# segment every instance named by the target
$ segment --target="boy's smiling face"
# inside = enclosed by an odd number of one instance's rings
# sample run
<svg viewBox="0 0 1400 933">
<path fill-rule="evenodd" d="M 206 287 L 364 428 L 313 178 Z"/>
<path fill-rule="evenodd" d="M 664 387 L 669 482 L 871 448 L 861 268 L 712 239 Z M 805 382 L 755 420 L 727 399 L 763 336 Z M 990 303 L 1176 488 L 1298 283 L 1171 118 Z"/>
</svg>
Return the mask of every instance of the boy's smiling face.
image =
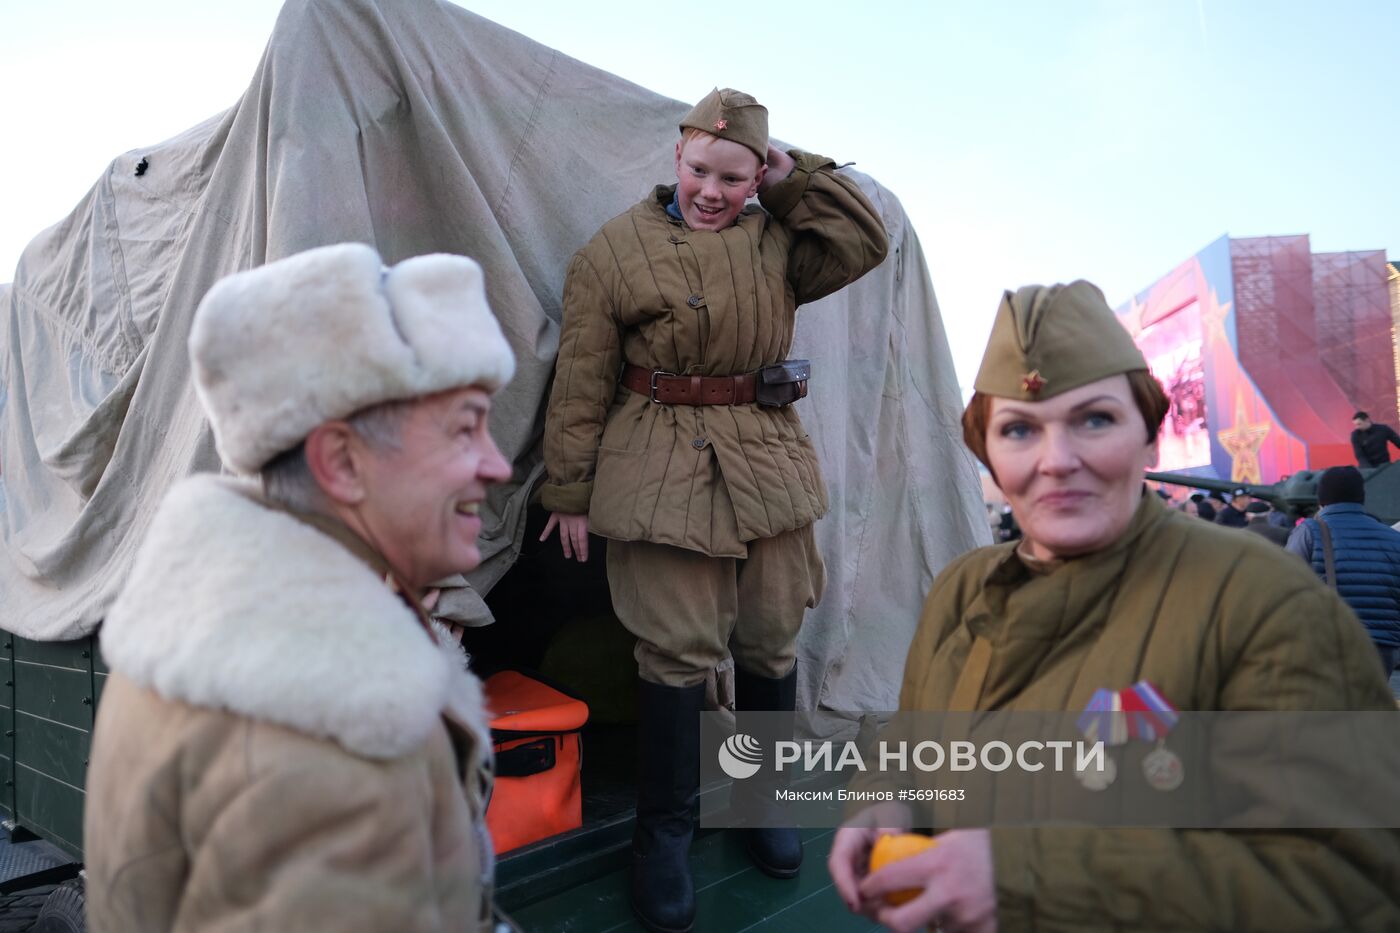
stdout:
<svg viewBox="0 0 1400 933">
<path fill-rule="evenodd" d="M 704 133 L 693 133 L 676 144 L 676 166 L 679 206 L 684 220 L 694 230 L 722 230 L 733 224 L 748 199 L 755 194 L 766 170 L 755 153 L 741 144 Z"/>
</svg>

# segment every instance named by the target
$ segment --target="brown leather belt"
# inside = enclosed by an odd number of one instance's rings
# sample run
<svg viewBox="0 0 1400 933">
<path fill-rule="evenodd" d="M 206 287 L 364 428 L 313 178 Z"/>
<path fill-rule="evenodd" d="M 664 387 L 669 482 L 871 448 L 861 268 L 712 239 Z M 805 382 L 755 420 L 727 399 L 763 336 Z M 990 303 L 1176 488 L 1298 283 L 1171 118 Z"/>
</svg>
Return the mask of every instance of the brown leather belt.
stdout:
<svg viewBox="0 0 1400 933">
<path fill-rule="evenodd" d="M 674 405 L 735 405 L 755 402 L 756 373 L 727 376 L 678 375 L 647 369 L 631 364 L 626 364 L 620 381 L 623 386 L 658 403 Z"/>
</svg>

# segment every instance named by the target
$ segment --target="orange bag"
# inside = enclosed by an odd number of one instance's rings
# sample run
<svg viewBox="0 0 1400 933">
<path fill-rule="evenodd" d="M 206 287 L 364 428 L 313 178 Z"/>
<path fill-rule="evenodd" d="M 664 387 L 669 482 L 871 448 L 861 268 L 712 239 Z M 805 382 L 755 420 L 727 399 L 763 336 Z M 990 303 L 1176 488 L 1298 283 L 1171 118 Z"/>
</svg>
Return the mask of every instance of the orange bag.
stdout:
<svg viewBox="0 0 1400 933">
<path fill-rule="evenodd" d="M 496 780 L 485 818 L 497 854 L 582 826 L 580 771 L 581 761 L 580 732 L 589 714 L 585 703 L 518 671 L 501 671 L 486 680 L 484 686 L 488 708 L 493 711 L 492 730 Z"/>
</svg>

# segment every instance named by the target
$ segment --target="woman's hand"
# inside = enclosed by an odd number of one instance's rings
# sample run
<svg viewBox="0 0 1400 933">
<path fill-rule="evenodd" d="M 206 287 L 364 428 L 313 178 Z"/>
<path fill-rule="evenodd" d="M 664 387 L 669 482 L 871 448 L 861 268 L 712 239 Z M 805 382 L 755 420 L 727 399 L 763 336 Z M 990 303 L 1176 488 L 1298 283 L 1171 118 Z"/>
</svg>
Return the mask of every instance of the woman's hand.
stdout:
<svg viewBox="0 0 1400 933">
<path fill-rule="evenodd" d="M 586 562 L 588 558 L 588 514 L 571 514 L 552 512 L 539 540 L 546 541 L 557 525 L 560 531 L 560 538 L 563 554 L 566 560 L 575 558 L 580 562 Z"/>
<path fill-rule="evenodd" d="M 768 147 L 766 169 L 764 176 L 760 181 L 758 188 L 759 192 L 765 191 L 772 186 L 786 179 L 791 173 L 795 167 L 795 160 L 785 152 L 777 148 L 770 143 Z"/>
<path fill-rule="evenodd" d="M 854 913 L 863 912 L 859 888 L 860 879 L 864 876 L 868 869 L 870 851 L 882 831 L 873 827 L 843 826 L 836 831 L 828 857 L 828 870 L 838 893 L 848 909 Z"/>
<path fill-rule="evenodd" d="M 944 933 L 995 933 L 997 928 L 991 840 L 988 830 L 949 830 L 937 836 L 938 844 L 918 854 L 893 862 L 863 879 L 859 885 L 859 896 L 863 905 L 875 905 L 874 918 L 897 933 L 908 933 L 928 927 L 936 927 Z M 884 901 L 886 894 L 909 889 L 923 889 L 916 898 L 899 906 L 891 906 Z"/>
<path fill-rule="evenodd" d="M 861 879 L 867 874 L 871 848 L 880 836 L 905 832 L 910 825 L 911 815 L 907 805 L 890 803 L 873 806 L 862 811 L 851 821 L 836 831 L 828 858 L 828 869 L 838 893 L 850 911 L 875 918 L 874 910 L 878 905 L 864 903 L 859 890 Z"/>
</svg>

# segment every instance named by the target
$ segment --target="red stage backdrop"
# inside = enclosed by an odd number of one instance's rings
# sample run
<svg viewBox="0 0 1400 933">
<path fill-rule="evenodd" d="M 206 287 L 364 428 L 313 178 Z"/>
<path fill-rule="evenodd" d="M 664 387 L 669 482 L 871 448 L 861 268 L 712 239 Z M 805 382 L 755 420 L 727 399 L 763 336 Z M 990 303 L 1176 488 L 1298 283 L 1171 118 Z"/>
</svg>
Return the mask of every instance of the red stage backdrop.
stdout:
<svg viewBox="0 0 1400 933">
<path fill-rule="evenodd" d="M 1353 462 L 1349 441 L 1352 411 L 1364 407 L 1379 421 L 1396 421 L 1396 375 L 1385 258 L 1382 252 L 1311 254 L 1308 236 L 1237 239 L 1221 237 L 1118 309 L 1120 319 L 1139 345 L 1172 402 L 1160 439 L 1157 469 L 1266 484 L 1297 471 Z"/>
</svg>

